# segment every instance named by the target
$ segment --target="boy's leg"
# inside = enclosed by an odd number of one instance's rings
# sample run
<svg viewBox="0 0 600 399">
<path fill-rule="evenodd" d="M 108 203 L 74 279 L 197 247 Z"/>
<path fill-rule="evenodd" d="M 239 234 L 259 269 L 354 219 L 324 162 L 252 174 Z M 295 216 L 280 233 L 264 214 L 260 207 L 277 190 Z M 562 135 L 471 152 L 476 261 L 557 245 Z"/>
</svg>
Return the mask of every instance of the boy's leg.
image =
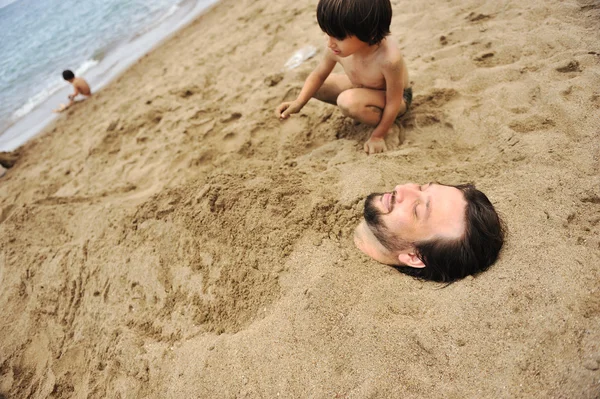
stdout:
<svg viewBox="0 0 600 399">
<path fill-rule="evenodd" d="M 386 92 L 381 90 L 376 90 L 364 88 L 355 88 L 345 91 L 342 95 L 338 97 L 337 104 L 345 115 L 368 125 L 375 126 L 379 123 L 386 101 Z"/>
<path fill-rule="evenodd" d="M 348 77 L 344 74 L 330 74 L 322 85 L 313 97 L 319 100 L 333 105 L 337 105 L 337 101 L 340 94 L 343 92 L 353 88 L 353 86 Z"/>
<path fill-rule="evenodd" d="M 379 124 L 386 102 L 386 92 L 382 90 L 378 90 L 363 88 L 353 88 L 343 92 L 338 97 L 337 104 L 345 115 L 368 125 L 375 126 Z M 397 115 L 402 115 L 406 110 L 406 102 L 399 111 Z"/>
</svg>

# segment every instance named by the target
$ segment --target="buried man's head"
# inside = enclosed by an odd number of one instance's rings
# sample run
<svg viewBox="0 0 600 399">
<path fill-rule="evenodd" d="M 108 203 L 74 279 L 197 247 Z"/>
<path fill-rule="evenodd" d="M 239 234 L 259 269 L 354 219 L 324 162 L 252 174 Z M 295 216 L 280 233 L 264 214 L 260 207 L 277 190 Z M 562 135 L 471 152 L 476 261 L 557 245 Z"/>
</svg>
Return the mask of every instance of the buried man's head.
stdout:
<svg viewBox="0 0 600 399">
<path fill-rule="evenodd" d="M 396 186 L 392 192 L 370 194 L 365 201 L 364 218 L 355 231 L 355 242 L 359 249 L 379 262 L 395 266 L 400 271 L 420 278 L 437 281 L 453 281 L 485 270 L 495 262 L 503 245 L 505 232 L 503 223 L 488 198 L 471 184 L 452 186 L 430 183 L 425 185 L 409 184 Z"/>
</svg>

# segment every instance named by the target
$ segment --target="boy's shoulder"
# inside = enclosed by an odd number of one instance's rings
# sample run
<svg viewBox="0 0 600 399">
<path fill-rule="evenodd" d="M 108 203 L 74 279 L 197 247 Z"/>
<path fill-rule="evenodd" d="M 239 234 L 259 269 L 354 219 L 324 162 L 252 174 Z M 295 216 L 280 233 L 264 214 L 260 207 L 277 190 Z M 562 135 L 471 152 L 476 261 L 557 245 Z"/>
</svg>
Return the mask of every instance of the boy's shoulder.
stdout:
<svg viewBox="0 0 600 399">
<path fill-rule="evenodd" d="M 401 51 L 393 38 L 389 36 L 382 41 L 380 45 L 380 63 L 383 65 L 393 66 L 394 65 L 403 64 L 404 62 L 403 56 Z"/>
</svg>

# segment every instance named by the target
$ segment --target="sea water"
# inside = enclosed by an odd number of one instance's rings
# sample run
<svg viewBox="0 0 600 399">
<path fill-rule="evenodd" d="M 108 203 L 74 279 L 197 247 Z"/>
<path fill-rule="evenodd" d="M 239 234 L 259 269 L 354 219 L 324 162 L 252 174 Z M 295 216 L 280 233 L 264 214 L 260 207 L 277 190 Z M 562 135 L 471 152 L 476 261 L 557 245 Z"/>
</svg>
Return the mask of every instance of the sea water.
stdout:
<svg viewBox="0 0 600 399">
<path fill-rule="evenodd" d="M 10 151 L 22 144 L 38 132 L 55 117 L 51 110 L 68 101 L 67 96 L 73 89 L 62 78 L 62 70 L 69 69 L 88 80 L 93 91 L 97 91 L 162 40 L 195 17 L 217 0 L 0 0 L 0 151 Z"/>
</svg>

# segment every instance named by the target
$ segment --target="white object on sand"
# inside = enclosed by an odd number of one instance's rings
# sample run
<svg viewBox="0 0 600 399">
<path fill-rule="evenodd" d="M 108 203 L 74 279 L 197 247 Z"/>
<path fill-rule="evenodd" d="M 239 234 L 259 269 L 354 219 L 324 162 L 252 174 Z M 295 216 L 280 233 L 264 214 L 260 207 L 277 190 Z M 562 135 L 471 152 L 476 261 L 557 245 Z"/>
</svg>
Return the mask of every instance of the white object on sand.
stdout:
<svg viewBox="0 0 600 399">
<path fill-rule="evenodd" d="M 315 46 L 309 45 L 298 50 L 288 59 L 284 65 L 285 69 L 293 69 L 297 67 L 302 63 L 307 60 L 311 58 L 316 54 L 317 50 Z"/>
</svg>

